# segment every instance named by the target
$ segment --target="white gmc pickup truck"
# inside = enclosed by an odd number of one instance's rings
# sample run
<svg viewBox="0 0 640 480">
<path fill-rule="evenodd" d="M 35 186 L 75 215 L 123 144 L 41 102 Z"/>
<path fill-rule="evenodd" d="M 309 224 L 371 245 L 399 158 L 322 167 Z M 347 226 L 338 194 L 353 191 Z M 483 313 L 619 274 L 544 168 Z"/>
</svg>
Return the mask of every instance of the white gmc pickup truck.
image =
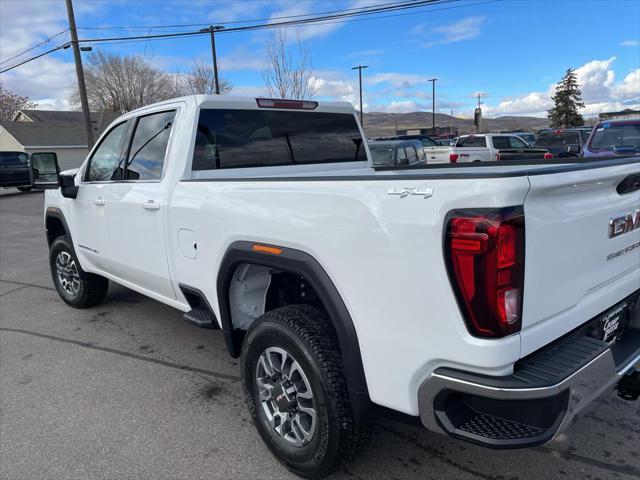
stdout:
<svg viewBox="0 0 640 480">
<path fill-rule="evenodd" d="M 53 165 L 31 172 L 37 187 L 47 187 L 44 216 L 53 281 L 63 301 L 76 308 L 92 307 L 104 299 L 111 280 L 185 312 L 184 319 L 200 327 L 222 330 L 230 356 L 240 357 L 247 404 L 259 433 L 275 456 L 289 469 L 302 476 L 320 478 L 351 458 L 367 435 L 374 413 L 391 409 L 417 418 L 430 430 L 493 448 L 517 448 L 543 444 L 565 429 L 598 395 L 617 389 L 622 397 L 637 400 L 640 348 L 640 157 L 509 164 L 496 163 L 371 168 L 368 147 L 351 104 L 196 95 L 159 103 L 123 115 L 106 130 L 78 171 L 60 173 L 54 185 L 41 180 Z"/>
</svg>

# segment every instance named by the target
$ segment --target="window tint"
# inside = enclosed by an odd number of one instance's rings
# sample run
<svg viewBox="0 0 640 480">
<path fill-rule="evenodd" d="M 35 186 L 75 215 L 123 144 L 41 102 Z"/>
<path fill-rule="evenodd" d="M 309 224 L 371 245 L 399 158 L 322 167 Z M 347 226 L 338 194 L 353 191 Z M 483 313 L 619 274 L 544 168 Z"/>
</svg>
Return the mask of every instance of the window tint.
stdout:
<svg viewBox="0 0 640 480">
<path fill-rule="evenodd" d="M 366 161 L 361 135 L 353 115 L 347 114 L 289 111 L 247 110 L 206 109 L 201 111 L 197 131 L 193 162 L 193 170 L 285 165 L 357 161 Z"/>
<path fill-rule="evenodd" d="M 129 153 L 126 170 L 126 180 L 155 180 L 161 178 L 166 151 L 175 114 L 175 110 L 147 115 L 139 118 L 134 133 Z"/>
<path fill-rule="evenodd" d="M 417 154 L 414 146 L 408 146 L 404 148 L 406 149 L 408 159 L 410 164 L 418 162 L 417 161 Z"/>
<path fill-rule="evenodd" d="M 499 136 L 501 137 L 493 137 L 492 140 L 493 145 L 495 149 L 508 149 L 512 148 L 510 143 L 509 141 L 509 137 L 503 136 Z"/>
<path fill-rule="evenodd" d="M 456 147 L 486 147 L 486 138 L 478 136 L 468 136 L 459 138 Z"/>
<path fill-rule="evenodd" d="M 616 147 L 631 147 L 640 148 L 640 123 L 614 124 L 609 124 L 605 123 L 597 127 L 592 137 L 590 147 L 594 149 L 612 149 Z"/>
<path fill-rule="evenodd" d="M 535 146 L 538 147 L 563 147 L 572 144 L 581 144 L 579 132 L 575 131 L 573 132 L 561 132 L 557 133 L 553 132 L 545 132 L 540 134 L 536 141 Z"/>
<path fill-rule="evenodd" d="M 0 164 L 4 166 L 24 166 L 28 165 L 28 160 L 29 156 L 23 152 L 0 152 Z"/>
<path fill-rule="evenodd" d="M 407 156 L 404 148 L 402 147 L 398 147 L 397 150 L 397 164 L 400 165 L 407 165 L 408 163 Z"/>
<path fill-rule="evenodd" d="M 418 161 L 423 162 L 427 161 L 426 160 L 426 155 L 424 151 L 423 147 L 418 146 L 416 149 L 418 154 Z"/>
<path fill-rule="evenodd" d="M 389 146 L 381 145 L 377 145 L 374 143 L 369 143 L 369 149 L 372 159 L 372 165 L 394 165 L 394 161 L 393 157 L 394 153 L 394 148 Z"/>
<path fill-rule="evenodd" d="M 93 154 L 89 161 L 89 166 L 85 177 L 85 181 L 108 181 L 113 179 L 118 169 L 120 158 L 122 142 L 126 131 L 127 122 L 123 122 L 112 129 L 103 139 Z"/>
<path fill-rule="evenodd" d="M 523 149 L 528 148 L 527 144 L 521 139 L 517 137 L 509 137 L 510 147 L 510 148 L 515 149 Z"/>
<path fill-rule="evenodd" d="M 437 144 L 434 140 L 427 138 L 423 137 L 420 139 L 424 147 L 431 147 L 438 146 L 438 142 Z"/>
</svg>

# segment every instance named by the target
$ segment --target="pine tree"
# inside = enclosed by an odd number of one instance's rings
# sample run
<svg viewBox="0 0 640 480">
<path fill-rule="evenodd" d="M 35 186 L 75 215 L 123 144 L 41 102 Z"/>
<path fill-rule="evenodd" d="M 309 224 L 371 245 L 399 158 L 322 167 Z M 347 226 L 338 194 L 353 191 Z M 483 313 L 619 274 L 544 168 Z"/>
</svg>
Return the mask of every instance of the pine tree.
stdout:
<svg viewBox="0 0 640 480">
<path fill-rule="evenodd" d="M 577 81 L 577 77 L 574 70 L 570 68 L 566 72 L 562 79 L 556 87 L 555 94 L 552 98 L 555 106 L 548 111 L 548 118 L 552 127 L 574 127 L 584 125 L 584 120 L 578 109 L 585 107 L 581 97 L 582 94 Z"/>
</svg>

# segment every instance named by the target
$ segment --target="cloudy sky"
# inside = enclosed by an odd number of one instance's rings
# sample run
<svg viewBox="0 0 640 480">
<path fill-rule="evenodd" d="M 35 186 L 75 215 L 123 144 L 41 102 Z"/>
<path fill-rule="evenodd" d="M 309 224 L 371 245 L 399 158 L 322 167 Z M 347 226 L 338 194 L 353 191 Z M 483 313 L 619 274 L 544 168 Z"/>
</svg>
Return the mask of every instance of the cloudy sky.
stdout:
<svg viewBox="0 0 640 480">
<path fill-rule="evenodd" d="M 437 111 L 468 117 L 472 112 L 477 91 L 485 94 L 484 116 L 546 114 L 555 84 L 569 67 L 576 69 L 586 105 L 584 112 L 588 117 L 601 111 L 640 107 L 640 3 L 636 0 L 463 0 L 446 2 L 372 19 L 289 28 L 288 38 L 300 38 L 309 47 L 314 69 L 313 79 L 321 99 L 357 102 L 357 74 L 350 67 L 364 63 L 365 111 L 406 112 L 431 109 L 431 84 L 426 80 L 437 76 Z M 245 25 L 247 20 L 274 21 L 279 17 L 391 3 L 390 0 L 280 0 L 232 1 L 162 0 L 96 1 L 74 0 L 80 37 L 85 39 L 197 30 L 206 24 Z M 0 59 L 2 68 L 68 41 L 68 31 L 60 34 L 20 57 L 10 58 L 68 28 L 64 0 L 0 0 Z M 67 100 L 76 80 L 71 49 L 49 55 L 0 75 L 2 86 L 39 102 L 40 108 L 67 109 Z M 216 35 L 221 72 L 234 86 L 233 95 L 265 95 L 261 73 L 265 45 L 271 31 L 226 32 Z M 210 44 L 207 35 L 177 39 L 115 43 L 92 42 L 93 49 L 142 56 L 155 67 L 175 72 L 188 70 L 194 59 L 210 61 Z M 191 24 L 194 26 L 165 28 L 163 26 Z"/>
</svg>

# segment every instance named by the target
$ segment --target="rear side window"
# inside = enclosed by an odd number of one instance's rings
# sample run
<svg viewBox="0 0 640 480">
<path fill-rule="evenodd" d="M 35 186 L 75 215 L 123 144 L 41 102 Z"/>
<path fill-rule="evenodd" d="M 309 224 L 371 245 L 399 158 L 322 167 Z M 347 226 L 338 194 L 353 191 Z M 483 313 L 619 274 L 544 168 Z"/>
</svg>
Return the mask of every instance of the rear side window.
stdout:
<svg viewBox="0 0 640 480">
<path fill-rule="evenodd" d="M 408 164 L 407 155 L 405 149 L 402 147 L 398 147 L 397 150 L 397 164 L 400 165 L 406 165 Z"/>
<path fill-rule="evenodd" d="M 330 163 L 356 161 L 366 161 L 361 135 L 354 116 L 350 114 L 286 111 L 206 109 L 201 111 L 197 130 L 192 169 L 198 170 L 305 164 Z"/>
<path fill-rule="evenodd" d="M 509 139 L 509 137 L 503 136 L 499 137 L 493 137 L 492 140 L 493 145 L 495 149 L 508 149 L 512 148 Z"/>
<path fill-rule="evenodd" d="M 557 133 L 551 132 L 545 133 L 541 133 L 535 144 L 536 147 L 562 147 L 573 144 L 581 144 L 580 133 L 576 131 L 574 132 L 561 132 Z"/>
<path fill-rule="evenodd" d="M 478 136 L 469 136 L 467 137 L 463 137 L 459 138 L 456 147 L 486 147 L 486 138 Z"/>
<path fill-rule="evenodd" d="M 417 161 L 417 155 L 415 147 L 411 146 L 410 146 L 405 147 L 405 148 L 409 162 L 410 164 L 418 162 Z"/>
<path fill-rule="evenodd" d="M 175 115 L 175 111 L 167 111 L 143 116 L 138 119 L 130 146 L 126 169 L 126 180 L 157 180 L 161 178 L 168 143 L 173 122 Z"/>
</svg>

